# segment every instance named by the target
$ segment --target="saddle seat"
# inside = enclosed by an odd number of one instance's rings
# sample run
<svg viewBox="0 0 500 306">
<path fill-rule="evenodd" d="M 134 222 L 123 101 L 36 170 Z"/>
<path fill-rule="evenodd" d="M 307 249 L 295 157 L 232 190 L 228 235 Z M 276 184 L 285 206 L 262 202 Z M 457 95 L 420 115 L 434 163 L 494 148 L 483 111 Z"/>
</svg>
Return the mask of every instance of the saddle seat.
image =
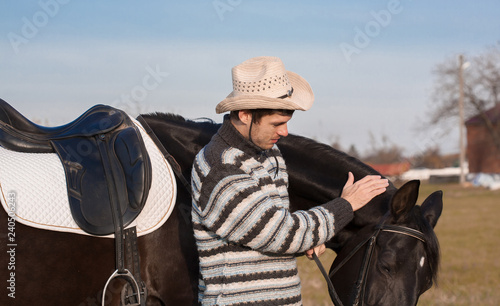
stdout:
<svg viewBox="0 0 500 306">
<path fill-rule="evenodd" d="M 1 143 L 3 147 L 14 151 L 36 153 L 50 153 L 55 151 L 49 141 L 52 140 L 78 136 L 87 137 L 100 133 L 107 133 L 121 124 L 124 119 L 124 113 L 107 105 L 95 105 L 77 118 L 71 122 L 64 125 L 53 127 L 47 127 L 36 124 L 25 117 L 5 101 L 0 98 L 0 135 Z"/>
<path fill-rule="evenodd" d="M 64 169 L 71 212 L 75 221 L 81 229 L 93 235 L 108 235 L 117 231 L 117 223 L 127 226 L 138 216 L 145 204 L 151 184 L 151 163 L 140 132 L 126 113 L 110 106 L 96 105 L 70 123 L 56 127 L 44 127 L 30 121 L 6 102 L 0 98 L 0 146 L 12 151 L 34 153 L 57 153 Z"/>
</svg>

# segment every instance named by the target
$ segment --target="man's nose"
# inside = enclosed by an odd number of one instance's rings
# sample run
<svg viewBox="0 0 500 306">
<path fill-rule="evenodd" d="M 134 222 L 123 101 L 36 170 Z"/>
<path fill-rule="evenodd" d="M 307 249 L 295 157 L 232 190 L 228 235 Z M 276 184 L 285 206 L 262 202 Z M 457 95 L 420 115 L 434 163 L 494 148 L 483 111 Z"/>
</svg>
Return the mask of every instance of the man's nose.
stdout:
<svg viewBox="0 0 500 306">
<path fill-rule="evenodd" d="M 284 137 L 288 136 L 288 133 L 287 124 L 285 124 L 279 127 L 278 132 L 277 132 L 279 136 Z"/>
</svg>

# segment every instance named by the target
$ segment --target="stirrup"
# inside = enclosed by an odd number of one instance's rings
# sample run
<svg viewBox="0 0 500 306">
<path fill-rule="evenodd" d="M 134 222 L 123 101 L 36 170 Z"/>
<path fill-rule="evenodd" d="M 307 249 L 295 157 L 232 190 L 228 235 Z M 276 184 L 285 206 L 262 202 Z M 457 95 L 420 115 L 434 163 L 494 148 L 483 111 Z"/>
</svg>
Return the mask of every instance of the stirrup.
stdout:
<svg viewBox="0 0 500 306">
<path fill-rule="evenodd" d="M 137 299 L 138 303 L 132 305 L 141 305 L 141 291 L 137 282 L 132 274 L 128 269 L 124 269 L 123 271 L 119 271 L 118 268 L 108 279 L 105 285 L 103 292 L 102 299 L 102 304 L 100 305 L 104 306 L 105 304 L 105 296 L 107 288 L 111 280 L 115 278 L 122 278 L 128 282 L 131 286 L 133 291 L 133 295 L 137 294 Z M 134 291 L 135 288 L 135 293 Z"/>
<path fill-rule="evenodd" d="M 132 306 L 145 306 L 146 302 L 147 292 L 147 288 L 143 280 L 139 284 L 142 290 L 138 293 L 134 293 L 133 290 L 132 286 L 128 283 L 126 283 L 123 287 L 121 291 L 121 304 L 119 305 Z M 135 296 L 140 295 L 141 300 Z M 138 302 L 133 302 L 133 301 L 137 301 Z"/>
</svg>

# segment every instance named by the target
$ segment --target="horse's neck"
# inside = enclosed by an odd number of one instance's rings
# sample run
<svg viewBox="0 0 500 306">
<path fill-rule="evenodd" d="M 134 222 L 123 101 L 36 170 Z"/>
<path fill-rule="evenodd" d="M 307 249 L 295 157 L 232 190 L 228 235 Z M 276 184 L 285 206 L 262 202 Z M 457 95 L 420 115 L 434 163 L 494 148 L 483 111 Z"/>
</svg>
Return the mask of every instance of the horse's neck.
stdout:
<svg viewBox="0 0 500 306">
<path fill-rule="evenodd" d="M 280 142 L 279 146 L 287 165 L 289 180 L 290 205 L 292 210 L 306 210 L 340 196 L 348 176 L 348 172 L 352 172 L 357 181 L 367 175 L 379 175 L 375 170 L 358 160 L 344 153 L 325 145 L 319 144 L 309 139 L 291 135 Z M 385 193 L 375 198 L 363 208 L 355 212 L 353 221 L 334 238 L 334 242 L 338 245 L 342 245 L 362 228 L 368 225 L 377 224 L 388 209 L 390 200 L 396 189 L 391 185 Z"/>
<path fill-rule="evenodd" d="M 349 171 L 354 174 L 355 180 L 359 180 L 367 175 L 379 175 L 375 170 L 357 159 L 346 154 L 331 147 L 300 136 L 291 135 L 280 141 L 279 146 L 286 163 L 289 176 L 290 186 L 290 192 L 302 200 L 300 203 L 296 203 L 298 209 L 306 209 L 340 196 L 343 188 L 347 180 Z"/>
</svg>

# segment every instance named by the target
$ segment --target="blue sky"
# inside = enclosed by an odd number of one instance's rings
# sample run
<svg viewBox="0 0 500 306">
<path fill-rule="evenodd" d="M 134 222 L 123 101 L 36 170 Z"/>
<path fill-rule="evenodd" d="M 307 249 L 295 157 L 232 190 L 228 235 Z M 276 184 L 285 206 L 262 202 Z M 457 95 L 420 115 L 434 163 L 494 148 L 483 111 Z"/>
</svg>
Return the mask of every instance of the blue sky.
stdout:
<svg viewBox="0 0 500 306">
<path fill-rule="evenodd" d="M 405 148 L 406 154 L 417 154 L 430 145 L 439 144 L 444 152 L 458 151 L 458 130 L 422 132 L 418 127 L 429 109 L 434 78 L 432 71 L 436 64 L 462 53 L 466 56 L 474 56 L 500 41 L 500 2 L 496 1 L 327 1 L 260 1 L 238 0 L 180 1 L 99 1 L 41 0 L 37 1 L 1 1 L 0 9 L 0 96 L 29 117 L 53 125 L 65 124 L 94 104 L 109 104 L 132 112 L 175 112 L 188 118 L 209 117 L 220 122 L 223 116 L 214 114 L 215 105 L 231 91 L 231 67 L 251 57 L 265 55 L 279 56 L 283 60 L 287 69 L 300 74 L 311 83 L 316 99 L 311 111 L 296 113 L 289 127 L 291 132 L 314 138 L 327 143 L 337 139 L 346 150 L 353 143 L 361 153 L 370 148 L 370 132 L 379 140 L 382 134 L 394 143 Z"/>
</svg>

